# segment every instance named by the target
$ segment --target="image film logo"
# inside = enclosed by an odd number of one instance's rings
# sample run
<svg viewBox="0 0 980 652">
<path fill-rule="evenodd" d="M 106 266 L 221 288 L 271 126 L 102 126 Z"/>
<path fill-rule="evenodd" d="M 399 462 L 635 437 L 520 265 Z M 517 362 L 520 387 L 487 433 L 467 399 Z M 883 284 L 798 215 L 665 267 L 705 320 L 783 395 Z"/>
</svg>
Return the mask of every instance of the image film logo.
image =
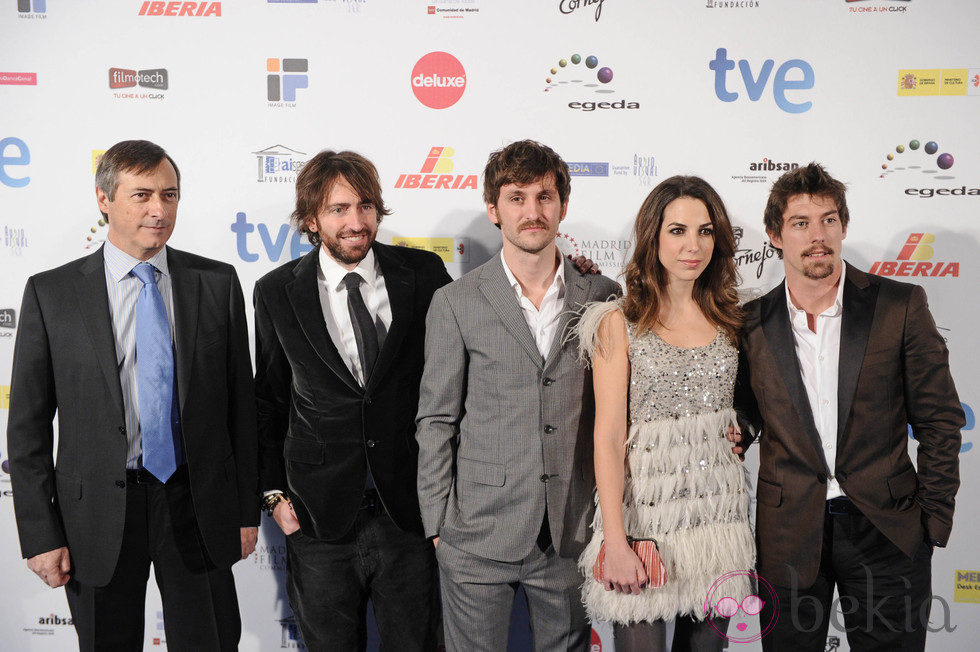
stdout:
<svg viewBox="0 0 980 652">
<path fill-rule="evenodd" d="M 411 74 L 411 85 L 415 97 L 426 107 L 439 110 L 448 108 L 457 103 L 465 92 L 467 80 L 465 69 L 459 60 L 449 52 L 435 51 L 422 56 L 416 63 Z"/>
<path fill-rule="evenodd" d="M 476 174 L 449 174 L 454 171 L 453 157 L 456 153 L 452 147 L 436 146 L 431 148 L 422 165 L 419 174 L 400 174 L 394 188 L 415 189 L 476 189 L 478 180 Z"/>
<path fill-rule="evenodd" d="M 716 580 L 709 589 L 705 599 L 704 612 L 706 616 L 718 615 L 730 619 L 728 631 L 724 632 L 718 629 L 712 620 L 707 620 L 718 636 L 732 643 L 749 643 L 758 641 L 772 631 L 778 619 L 779 609 L 779 598 L 771 584 L 756 572 L 745 570 L 738 570 L 727 573 Z M 765 623 L 760 615 L 767 601 L 772 607 Z M 754 584 L 758 594 L 746 594 Z M 745 596 L 740 603 L 734 596 Z"/>
<path fill-rule="evenodd" d="M 562 89 L 574 89 L 578 93 L 590 93 L 602 96 L 616 93 L 616 89 L 609 85 L 615 76 L 612 68 L 606 65 L 600 66 L 600 59 L 593 53 L 584 57 L 577 52 L 567 57 L 561 57 L 549 71 L 544 92 L 550 92 Z M 598 109 L 640 109 L 639 102 L 622 99 L 610 101 L 600 101 L 596 98 L 592 100 L 573 101 L 568 103 L 568 109 L 590 112 Z"/>
<path fill-rule="evenodd" d="M 267 78 L 267 99 L 271 106 L 283 106 L 279 103 L 294 104 L 297 100 L 297 90 L 308 88 L 309 81 L 308 68 L 308 59 L 290 58 L 268 58 L 266 62 Z"/>
<path fill-rule="evenodd" d="M 252 153 L 257 159 L 257 181 L 268 183 L 294 183 L 297 175 L 303 166 L 307 162 L 305 153 L 278 144 Z"/>
<path fill-rule="evenodd" d="M 868 272 L 881 276 L 912 277 L 959 277 L 960 262 L 933 262 L 935 237 L 933 233 L 911 233 L 894 261 L 875 261 Z"/>
<path fill-rule="evenodd" d="M 17 0 L 17 8 L 19 17 L 26 19 L 44 19 L 47 17 L 46 6 L 46 0 Z"/>
</svg>

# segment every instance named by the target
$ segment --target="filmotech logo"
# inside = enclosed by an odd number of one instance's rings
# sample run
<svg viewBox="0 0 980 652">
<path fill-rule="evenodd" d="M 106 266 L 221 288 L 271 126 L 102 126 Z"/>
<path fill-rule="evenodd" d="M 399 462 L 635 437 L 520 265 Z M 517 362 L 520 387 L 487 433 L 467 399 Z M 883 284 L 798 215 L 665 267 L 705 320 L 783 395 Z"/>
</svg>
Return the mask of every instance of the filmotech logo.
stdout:
<svg viewBox="0 0 980 652">
<path fill-rule="evenodd" d="M 545 93 L 565 88 L 575 89 L 577 95 L 586 97 L 579 101 L 572 101 L 567 104 L 569 109 L 589 112 L 597 110 L 618 109 L 640 109 L 640 103 L 623 99 L 606 101 L 601 98 L 617 93 L 610 84 L 614 77 L 613 70 L 607 66 L 600 67 L 600 62 L 597 56 L 589 55 L 583 58 L 580 54 L 576 53 L 568 57 L 563 57 L 558 60 L 556 66 L 551 68 L 546 79 Z"/>
<path fill-rule="evenodd" d="M 46 0 L 17 0 L 18 18 L 30 20 L 43 20 L 47 18 L 46 7 Z"/>
<path fill-rule="evenodd" d="M 257 157 L 258 169 L 257 181 L 268 183 L 294 183 L 298 173 L 307 161 L 305 153 L 278 144 L 252 153 Z"/>
<path fill-rule="evenodd" d="M 451 174 L 454 170 L 454 163 L 452 159 L 455 153 L 454 149 L 450 147 L 437 146 L 431 148 L 420 169 L 420 174 L 400 174 L 394 188 L 415 189 L 453 190 L 460 189 L 477 189 L 477 176 L 473 174 Z"/>
<path fill-rule="evenodd" d="M 910 0 L 845 0 L 849 13 L 865 15 L 875 14 L 884 15 L 891 15 L 904 14 L 907 12 Z"/>
<path fill-rule="evenodd" d="M 912 233 L 894 261 L 878 261 L 873 263 L 869 272 L 880 276 L 913 277 L 959 277 L 959 262 L 933 262 L 934 249 L 931 245 L 935 243 L 935 235 L 928 233 Z"/>
<path fill-rule="evenodd" d="M 16 327 L 16 310 L 12 308 L 0 309 L 0 338 L 11 338 Z"/>
<path fill-rule="evenodd" d="M 136 70 L 116 68 L 110 68 L 108 73 L 109 83 L 109 88 L 115 90 L 139 87 L 159 91 L 163 91 L 169 89 L 169 78 L 167 69 L 156 69 Z M 113 96 L 120 99 L 148 99 L 161 100 L 165 97 L 163 93 L 143 92 L 123 92 L 113 92 Z"/>
<path fill-rule="evenodd" d="M 144 1 L 141 6 L 138 15 L 143 16 L 173 16 L 200 17 L 221 16 L 221 2 L 180 2 Z"/>
</svg>

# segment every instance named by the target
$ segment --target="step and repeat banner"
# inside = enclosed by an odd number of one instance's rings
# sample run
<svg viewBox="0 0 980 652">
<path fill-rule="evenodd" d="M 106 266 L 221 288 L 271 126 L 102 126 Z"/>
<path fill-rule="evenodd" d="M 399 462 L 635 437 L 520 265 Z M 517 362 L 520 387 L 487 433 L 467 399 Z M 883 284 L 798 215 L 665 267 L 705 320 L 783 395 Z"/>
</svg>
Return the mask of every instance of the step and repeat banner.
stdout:
<svg viewBox="0 0 980 652">
<path fill-rule="evenodd" d="M 258 277 L 310 248 L 288 224 L 297 172 L 320 149 L 354 149 L 376 162 L 392 214 L 381 224 L 380 241 L 435 251 L 456 278 L 494 255 L 501 242 L 482 205 L 482 171 L 489 153 L 516 139 L 532 138 L 553 146 L 569 163 L 575 178 L 559 246 L 597 261 L 605 274 L 616 277 L 629 253 L 631 223 L 644 197 L 658 182 L 674 174 L 698 174 L 712 183 L 726 201 L 736 230 L 738 268 L 744 289 L 761 292 L 782 280 L 782 264 L 763 232 L 762 215 L 770 185 L 782 172 L 815 159 L 848 184 L 852 219 L 843 248 L 849 264 L 923 286 L 950 353 L 952 370 L 968 420 L 961 453 L 962 482 L 950 546 L 934 555 L 931 650 L 963 651 L 980 639 L 980 501 L 974 412 L 980 398 L 980 356 L 977 345 L 980 215 L 980 4 L 972 0 L 226 0 L 211 2 L 0 0 L 0 384 L 0 427 L 6 428 L 11 360 L 26 277 L 94 251 L 107 233 L 93 197 L 94 169 L 102 152 L 120 139 L 145 138 L 163 145 L 182 168 L 183 190 L 173 246 L 235 264 L 248 300 Z M 76 644 L 64 593 L 44 588 L 19 557 L 4 437 L 0 439 L 0 649 L 65 650 Z M 256 553 L 235 567 L 243 615 L 243 651 L 303 648 L 284 590 L 285 551 L 282 536 L 265 517 Z M 759 623 L 741 612 L 731 625 L 729 649 L 759 649 Z M 151 585 L 146 614 L 146 648 L 166 646 L 158 594 Z M 511 649 L 529 649 L 523 606 L 517 605 Z M 833 619 L 826 650 L 848 649 L 839 612 Z M 593 651 L 613 650 L 609 627 L 596 624 Z M 754 474 L 759 459 L 754 449 L 747 462 Z"/>
</svg>

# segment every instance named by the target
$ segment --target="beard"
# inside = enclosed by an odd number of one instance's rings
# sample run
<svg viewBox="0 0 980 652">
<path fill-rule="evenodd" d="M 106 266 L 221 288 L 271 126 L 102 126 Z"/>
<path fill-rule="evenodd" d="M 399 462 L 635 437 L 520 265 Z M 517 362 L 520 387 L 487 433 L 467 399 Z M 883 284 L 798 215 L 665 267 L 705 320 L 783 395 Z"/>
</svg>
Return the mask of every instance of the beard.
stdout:
<svg viewBox="0 0 980 652">
<path fill-rule="evenodd" d="M 803 260 L 803 273 L 806 278 L 817 280 L 825 279 L 833 273 L 835 257 L 831 249 L 823 247 L 813 247 L 803 252 L 802 256 Z M 807 256 L 820 252 L 824 252 L 828 254 L 827 259 L 818 261 L 810 260 Z"/>
<path fill-rule="evenodd" d="M 377 232 L 366 230 L 356 232 L 347 230 L 339 232 L 336 237 L 322 238 L 323 245 L 331 256 L 340 263 L 348 265 L 355 265 L 365 258 L 376 238 Z M 345 242 L 342 238 L 364 234 L 366 237 L 363 243 L 358 245 L 352 245 Z"/>
</svg>

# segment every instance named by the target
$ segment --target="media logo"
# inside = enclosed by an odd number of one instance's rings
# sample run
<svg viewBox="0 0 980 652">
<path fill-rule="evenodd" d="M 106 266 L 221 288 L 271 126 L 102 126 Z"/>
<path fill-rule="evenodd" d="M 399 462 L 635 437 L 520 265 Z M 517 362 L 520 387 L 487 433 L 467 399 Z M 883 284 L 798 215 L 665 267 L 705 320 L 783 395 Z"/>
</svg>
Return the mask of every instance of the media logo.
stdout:
<svg viewBox="0 0 980 652">
<path fill-rule="evenodd" d="M 740 246 L 745 230 L 739 226 L 732 226 L 735 242 L 735 266 L 740 269 L 744 267 L 754 269 L 756 279 L 761 279 L 765 269 L 766 263 L 774 258 L 781 259 L 781 251 L 773 247 L 771 243 L 767 238 L 762 241 L 759 248 L 744 248 Z"/>
<path fill-rule="evenodd" d="M 585 177 L 609 177 L 609 162 L 567 162 L 569 169 L 570 176 Z"/>
<path fill-rule="evenodd" d="M 307 161 L 305 153 L 278 144 L 252 153 L 257 157 L 257 181 L 267 183 L 294 183 L 299 172 Z"/>
<path fill-rule="evenodd" d="M 426 10 L 428 15 L 437 16 L 447 19 L 462 19 L 468 16 L 477 14 L 481 11 L 477 4 L 477 0 L 429 0 Z"/>
<path fill-rule="evenodd" d="M 11 389 L 10 385 L 0 385 L 0 409 L 5 410 L 9 410 L 10 396 Z M 6 459 L 3 462 L 3 471 L 9 474 L 9 466 Z"/>
<path fill-rule="evenodd" d="M 432 109 L 445 109 L 457 103 L 464 93 L 466 86 L 466 73 L 460 61 L 454 55 L 436 50 L 425 55 L 416 62 L 411 74 L 412 91 L 419 102 Z"/>
<path fill-rule="evenodd" d="M 715 581 L 709 589 L 705 599 L 704 610 L 706 616 L 714 613 L 731 621 L 727 632 L 718 629 L 711 618 L 705 618 L 717 635 L 729 642 L 746 643 L 758 641 L 770 632 L 775 626 L 779 612 L 779 598 L 771 584 L 755 572 L 746 570 L 738 570 L 727 573 Z M 731 595 L 744 595 L 746 587 L 754 587 L 758 594 L 747 595 L 740 603 Z M 773 607 L 767 620 L 763 621 L 763 616 L 757 618 L 768 601 Z M 757 624 L 759 631 L 752 631 Z M 730 628 L 734 624 L 734 631 Z"/>
<path fill-rule="evenodd" d="M 46 6 L 46 0 L 17 0 L 17 4 L 18 14 L 21 19 L 47 19 Z"/>
<path fill-rule="evenodd" d="M 3 237 L 2 241 L 3 249 L 10 252 L 14 256 L 21 256 L 28 245 L 25 228 L 20 228 L 10 227 L 5 225 L 3 228 Z"/>
<path fill-rule="evenodd" d="M 280 649 L 306 649 L 305 645 L 302 641 L 300 630 L 294 616 L 290 615 L 289 617 L 277 620 L 281 627 L 281 642 Z"/>
<path fill-rule="evenodd" d="M 31 72 L 0 72 L 0 85 L 37 85 L 37 73 Z"/>
<path fill-rule="evenodd" d="M 92 175 L 96 174 L 99 162 L 107 150 L 92 150 Z"/>
<path fill-rule="evenodd" d="M 559 0 L 559 11 L 563 14 L 570 14 L 579 9 L 583 9 L 595 6 L 594 19 L 597 23 L 601 16 L 602 7 L 605 0 Z"/>
<path fill-rule="evenodd" d="M 912 0 L 845 0 L 849 13 L 865 15 L 878 14 L 886 15 L 887 14 L 894 15 L 907 13 L 908 7 L 908 3 Z"/>
<path fill-rule="evenodd" d="M 934 251 L 935 235 L 928 233 L 911 233 L 906 242 L 902 247 L 894 261 L 875 261 L 870 268 L 870 273 L 882 276 L 910 277 L 959 277 L 959 262 L 932 262 Z"/>
<path fill-rule="evenodd" d="M 30 164 L 31 160 L 30 150 L 24 141 L 15 137 L 0 138 L 0 183 L 11 188 L 21 188 L 27 186 L 30 182 L 30 178 L 23 170 L 21 176 L 15 176 L 15 172 L 8 170 L 9 167 L 25 167 Z"/>
<path fill-rule="evenodd" d="M 435 253 L 446 263 L 464 263 L 469 262 L 470 249 L 467 238 L 429 237 L 395 237 L 391 240 L 393 245 L 428 251 Z"/>
<path fill-rule="evenodd" d="M 266 63 L 267 77 L 267 98 L 270 107 L 295 106 L 297 99 L 297 89 L 307 89 L 309 83 L 308 68 L 308 59 L 290 58 L 268 58 Z"/>
<path fill-rule="evenodd" d="M 980 603 L 980 571 L 972 570 L 954 570 L 954 602 L 975 603 Z"/>
<path fill-rule="evenodd" d="M 759 8 L 759 0 L 706 0 L 706 8 L 713 9 L 728 9 L 751 8 Z"/>
<path fill-rule="evenodd" d="M 257 253 L 253 253 L 249 248 L 249 243 L 253 240 L 249 237 L 252 232 L 257 230 L 264 251 L 268 260 L 272 262 L 278 262 L 285 251 L 287 240 L 289 244 L 289 259 L 293 260 L 307 253 L 313 249 L 305 235 L 291 228 L 289 224 L 279 224 L 276 230 L 263 223 L 254 223 L 249 221 L 245 212 L 236 212 L 235 220 L 230 227 L 231 231 L 235 233 L 237 253 L 244 262 L 256 262 L 262 257 Z"/>
<path fill-rule="evenodd" d="M 782 63 L 775 72 L 772 87 L 774 101 L 779 108 L 785 112 L 794 114 L 803 113 L 810 110 L 813 104 L 811 100 L 795 103 L 786 97 L 787 91 L 811 90 L 814 86 L 814 70 L 809 63 L 801 59 L 791 59 Z M 715 72 L 714 81 L 715 93 L 718 99 L 724 102 L 734 102 L 740 97 L 739 92 L 729 90 L 727 83 L 727 73 L 735 68 L 736 61 L 728 58 L 726 48 L 717 48 L 715 59 L 708 62 L 708 68 Z M 765 60 L 757 75 L 752 70 L 751 65 L 746 59 L 737 61 L 746 94 L 753 103 L 760 99 L 767 84 L 775 63 L 773 59 Z M 801 73 L 803 79 L 788 79 L 789 73 L 795 69 Z"/>
<path fill-rule="evenodd" d="M 897 95 L 901 97 L 922 96 L 980 96 L 980 68 L 956 68 L 952 69 L 899 69 L 898 74 Z"/>
<path fill-rule="evenodd" d="M 179 16 L 198 17 L 221 16 L 221 2 L 182 2 L 144 1 L 139 9 L 138 16 Z"/>
<path fill-rule="evenodd" d="M 745 183 L 768 183 L 771 179 L 771 175 L 776 174 L 780 175 L 787 171 L 793 170 L 798 168 L 800 164 L 795 162 L 778 162 L 768 157 L 764 157 L 759 161 L 752 161 L 747 164 L 747 174 L 732 175 L 731 179 Z"/>
<path fill-rule="evenodd" d="M 588 161 L 568 162 L 570 175 L 578 177 L 631 177 L 637 180 L 640 185 L 653 186 L 657 172 L 656 157 L 635 153 L 632 159 L 624 162 L 618 161 Z"/>
<path fill-rule="evenodd" d="M 477 174 L 450 174 L 454 169 L 454 163 L 452 159 L 455 153 L 454 148 L 437 146 L 431 148 L 422 165 L 419 174 L 400 174 L 394 188 L 415 189 L 443 189 L 447 190 L 456 189 L 477 189 Z"/>
<path fill-rule="evenodd" d="M 0 311 L 0 339 L 5 338 L 12 338 L 14 332 L 16 328 L 16 310 L 12 308 L 2 308 Z"/>
</svg>

